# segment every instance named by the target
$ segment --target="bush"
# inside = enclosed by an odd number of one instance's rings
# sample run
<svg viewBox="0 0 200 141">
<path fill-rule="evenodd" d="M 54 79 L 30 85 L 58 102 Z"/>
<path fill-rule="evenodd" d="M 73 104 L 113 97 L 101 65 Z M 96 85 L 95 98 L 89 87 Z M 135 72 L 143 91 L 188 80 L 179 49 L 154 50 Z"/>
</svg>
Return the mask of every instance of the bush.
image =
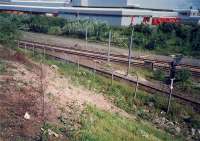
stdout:
<svg viewBox="0 0 200 141">
<path fill-rule="evenodd" d="M 5 65 L 1 60 L 0 62 L 0 74 L 1 74 L 6 70 Z"/>
<path fill-rule="evenodd" d="M 190 71 L 184 69 L 182 70 L 178 72 L 177 72 L 176 76 L 176 80 L 178 83 L 180 87 L 181 88 L 185 90 L 190 90 L 192 88 L 191 73 Z"/>
<path fill-rule="evenodd" d="M 176 27 L 176 25 L 174 24 L 168 23 L 164 23 L 158 26 L 160 27 L 158 29 L 165 33 L 172 33 Z"/>
<path fill-rule="evenodd" d="M 150 40 L 148 44 L 146 45 L 145 46 L 146 49 L 150 50 L 154 50 L 156 47 L 156 41 L 154 40 Z"/>
<path fill-rule="evenodd" d="M 48 34 L 55 35 L 61 35 L 62 33 L 62 31 L 60 27 L 58 26 L 52 26 L 54 27 L 50 27 L 48 31 Z"/>
<path fill-rule="evenodd" d="M 165 80 L 165 76 L 164 72 L 160 70 L 156 70 L 155 72 L 154 70 L 153 77 L 157 80 L 164 81 Z"/>
<path fill-rule="evenodd" d="M 13 24 L 8 18 L 1 18 L 0 16 L 0 43 L 7 44 L 11 43 L 12 42 L 16 39 L 17 39 L 18 36 L 17 27 L 14 22 Z"/>
<path fill-rule="evenodd" d="M 181 69 L 183 70 L 178 71 L 176 75 L 176 80 L 182 83 L 183 83 L 191 79 L 191 72 L 185 69 Z"/>
<path fill-rule="evenodd" d="M 136 32 L 144 33 L 146 35 L 151 35 L 152 31 L 152 30 L 149 25 L 139 24 L 140 25 L 136 25 L 135 24 L 134 29 Z"/>
</svg>

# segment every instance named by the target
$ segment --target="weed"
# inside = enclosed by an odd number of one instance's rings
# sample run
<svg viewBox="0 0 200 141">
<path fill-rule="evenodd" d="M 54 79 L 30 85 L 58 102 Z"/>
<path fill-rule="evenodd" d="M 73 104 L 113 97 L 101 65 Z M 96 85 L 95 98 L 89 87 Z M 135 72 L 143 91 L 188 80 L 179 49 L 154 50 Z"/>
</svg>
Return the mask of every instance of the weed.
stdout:
<svg viewBox="0 0 200 141">
<path fill-rule="evenodd" d="M 0 60 L 0 74 L 4 73 L 6 71 L 6 67 L 4 62 Z"/>
<path fill-rule="evenodd" d="M 131 140 L 138 141 L 160 141 L 158 140 L 167 141 L 172 141 L 170 140 L 177 141 L 182 140 L 181 138 L 179 139 L 172 137 L 168 134 L 157 129 L 156 129 L 151 125 L 149 123 L 123 118 L 110 113 L 102 111 L 94 107 L 90 106 L 86 107 L 86 111 L 82 117 L 82 126 L 81 130 L 77 133 L 75 138 L 73 139 L 75 140 L 90 141 L 119 141 L 123 140 L 127 141 Z"/>
</svg>

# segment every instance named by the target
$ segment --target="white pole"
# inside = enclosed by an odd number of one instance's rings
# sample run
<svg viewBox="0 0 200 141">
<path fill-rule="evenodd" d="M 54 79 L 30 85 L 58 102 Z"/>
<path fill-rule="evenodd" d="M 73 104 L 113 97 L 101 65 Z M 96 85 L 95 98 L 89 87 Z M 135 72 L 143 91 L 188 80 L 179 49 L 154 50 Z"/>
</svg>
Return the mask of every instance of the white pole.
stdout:
<svg viewBox="0 0 200 141">
<path fill-rule="evenodd" d="M 128 58 L 128 62 L 127 75 L 128 76 L 131 65 L 131 52 L 133 44 L 133 29 L 132 32 L 130 42 L 129 49 Z"/>
<path fill-rule="evenodd" d="M 88 28 L 86 28 L 86 34 L 85 32 L 86 36 L 85 34 L 86 45 L 86 49 L 88 45 Z"/>
<path fill-rule="evenodd" d="M 170 90 L 170 92 L 168 102 L 167 113 L 169 113 L 171 104 L 171 100 L 173 91 L 173 87 L 174 79 L 175 78 L 171 79 Z"/>
</svg>

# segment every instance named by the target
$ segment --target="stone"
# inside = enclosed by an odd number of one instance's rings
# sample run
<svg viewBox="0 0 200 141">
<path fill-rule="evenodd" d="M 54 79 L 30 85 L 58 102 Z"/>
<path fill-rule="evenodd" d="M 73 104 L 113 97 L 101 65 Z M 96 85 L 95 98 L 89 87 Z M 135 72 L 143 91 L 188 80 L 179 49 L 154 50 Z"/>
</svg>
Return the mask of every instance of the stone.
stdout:
<svg viewBox="0 0 200 141">
<path fill-rule="evenodd" d="M 196 131 L 196 129 L 192 128 L 191 130 L 192 136 L 194 136 Z"/>
<path fill-rule="evenodd" d="M 180 134 L 181 130 L 181 128 L 180 127 L 176 127 L 175 130 L 177 134 Z"/>
<path fill-rule="evenodd" d="M 162 111 L 161 110 L 161 115 L 166 115 L 166 112 Z"/>
<path fill-rule="evenodd" d="M 200 129 L 198 129 L 197 133 L 200 135 Z"/>
<path fill-rule="evenodd" d="M 171 127 L 175 125 L 174 124 L 173 122 L 168 122 L 167 125 Z"/>
<path fill-rule="evenodd" d="M 154 103 L 153 102 L 149 102 L 148 105 L 149 107 L 153 107 L 154 105 Z"/>
</svg>

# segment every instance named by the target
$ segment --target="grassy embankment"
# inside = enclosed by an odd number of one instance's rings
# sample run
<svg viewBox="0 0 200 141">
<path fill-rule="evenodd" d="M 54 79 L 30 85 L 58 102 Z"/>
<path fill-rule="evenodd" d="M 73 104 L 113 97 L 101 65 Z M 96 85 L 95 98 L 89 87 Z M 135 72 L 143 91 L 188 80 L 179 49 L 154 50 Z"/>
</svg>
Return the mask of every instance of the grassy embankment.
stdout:
<svg viewBox="0 0 200 141">
<path fill-rule="evenodd" d="M 146 113 L 145 114 L 145 109 L 148 108 L 148 102 L 153 102 L 155 107 L 152 108 L 150 113 L 154 113 L 155 112 L 159 113 L 163 110 L 166 110 L 167 102 L 167 98 L 157 95 L 151 95 L 143 91 L 139 91 L 136 100 L 133 97 L 134 88 L 124 84 L 114 81 L 111 86 L 111 79 L 96 74 L 95 77 L 93 72 L 83 68 L 78 69 L 76 65 L 53 60 L 48 58 L 43 61 L 49 65 L 56 65 L 59 67 L 60 73 L 68 77 L 70 77 L 74 85 L 82 85 L 89 89 L 98 93 L 103 93 L 107 97 L 111 99 L 115 105 L 121 108 L 131 114 L 137 115 L 140 118 L 147 120 L 151 120 L 151 114 Z M 195 114 L 192 108 L 179 104 L 173 100 L 170 114 L 166 117 L 174 121 L 180 121 L 184 120 L 180 117 L 185 114 L 190 115 L 192 118 L 190 125 L 194 127 L 199 127 L 199 115 Z M 87 136 L 81 133 L 80 137 L 83 138 L 97 138 L 101 134 L 96 133 L 98 127 L 102 127 L 101 131 L 105 128 L 97 124 L 98 125 L 93 125 L 84 127 L 90 123 L 84 124 L 86 122 L 91 122 L 86 120 L 83 124 L 83 131 L 90 131 Z M 120 122 L 124 121 L 120 118 L 113 119 L 114 115 L 102 112 L 104 116 L 102 119 L 99 119 L 99 122 L 108 126 L 108 130 L 110 125 L 105 124 L 111 120 L 115 120 Z M 122 129 L 128 132 L 132 131 L 127 127 L 120 129 L 116 129 L 117 131 Z M 37 60 L 41 59 L 41 54 L 34 57 Z M 99 115 L 92 113 L 88 114 L 95 117 Z M 107 139 L 113 135 L 115 134 L 111 134 Z M 135 124 L 133 120 L 131 124 Z M 111 123 L 111 125 L 116 123 L 117 122 Z M 122 124 L 121 122 L 117 124 Z M 135 125 L 136 127 L 139 125 Z M 89 133 L 91 133 L 91 137 L 90 135 Z M 126 122 L 129 123 L 129 121 Z M 125 124 L 128 125 L 130 124 Z"/>
</svg>

